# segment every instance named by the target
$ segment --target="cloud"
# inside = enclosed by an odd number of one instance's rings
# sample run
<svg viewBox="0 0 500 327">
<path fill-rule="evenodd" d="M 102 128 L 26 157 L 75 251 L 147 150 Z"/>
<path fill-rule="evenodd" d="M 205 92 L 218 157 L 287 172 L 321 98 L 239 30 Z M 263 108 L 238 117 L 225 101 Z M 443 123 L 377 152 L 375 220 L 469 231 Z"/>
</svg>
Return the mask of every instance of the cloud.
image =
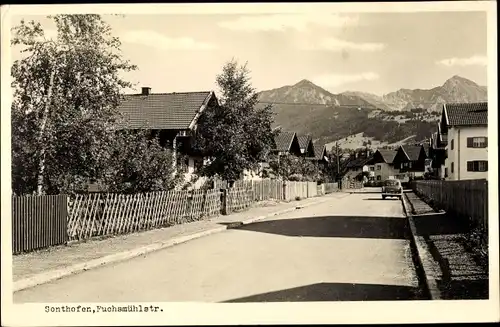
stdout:
<svg viewBox="0 0 500 327">
<path fill-rule="evenodd" d="M 146 30 L 140 30 L 138 31 L 132 31 L 124 33 L 120 36 L 120 40 L 124 42 L 133 43 L 165 50 L 211 50 L 218 48 L 213 44 L 198 41 L 188 37 L 172 38 L 154 31 Z"/>
<path fill-rule="evenodd" d="M 358 16 L 352 16 L 333 14 L 314 15 L 308 14 L 274 14 L 272 15 L 261 15 L 243 16 L 233 20 L 220 22 L 218 25 L 223 28 L 238 31 L 254 32 L 255 31 L 269 31 L 282 32 L 286 30 L 291 29 L 298 31 L 306 31 L 309 25 L 316 25 L 328 27 L 341 27 L 354 25 L 358 24 Z"/>
<path fill-rule="evenodd" d="M 481 56 L 477 55 L 467 58 L 460 58 L 452 57 L 454 58 L 449 58 L 437 61 L 436 64 L 449 67 L 456 66 L 473 66 L 471 65 L 487 66 L 488 60 L 486 56 Z"/>
<path fill-rule="evenodd" d="M 373 81 L 379 79 L 379 74 L 372 72 L 363 72 L 365 73 L 353 74 L 326 74 L 317 76 L 311 80 L 312 82 L 319 85 L 323 87 L 335 87 L 346 84 L 363 81 Z"/>
<path fill-rule="evenodd" d="M 330 37 L 332 38 L 326 38 L 316 43 L 307 42 L 300 46 L 301 49 L 306 50 L 323 50 L 337 52 L 352 50 L 352 51 L 373 52 L 380 51 L 384 49 L 386 45 L 382 43 L 375 43 L 365 42 L 357 43 L 343 40 L 336 38 Z"/>
</svg>

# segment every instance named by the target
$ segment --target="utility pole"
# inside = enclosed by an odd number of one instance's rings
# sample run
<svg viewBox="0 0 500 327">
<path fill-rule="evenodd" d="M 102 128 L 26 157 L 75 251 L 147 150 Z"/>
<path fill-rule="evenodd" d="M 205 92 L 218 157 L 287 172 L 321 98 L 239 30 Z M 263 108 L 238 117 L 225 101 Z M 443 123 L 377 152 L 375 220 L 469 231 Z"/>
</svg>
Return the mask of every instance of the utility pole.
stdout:
<svg viewBox="0 0 500 327">
<path fill-rule="evenodd" d="M 339 155 L 338 140 L 336 143 L 336 153 L 337 169 L 337 179 L 338 179 L 340 171 L 340 169 L 339 165 L 340 165 Z"/>
</svg>

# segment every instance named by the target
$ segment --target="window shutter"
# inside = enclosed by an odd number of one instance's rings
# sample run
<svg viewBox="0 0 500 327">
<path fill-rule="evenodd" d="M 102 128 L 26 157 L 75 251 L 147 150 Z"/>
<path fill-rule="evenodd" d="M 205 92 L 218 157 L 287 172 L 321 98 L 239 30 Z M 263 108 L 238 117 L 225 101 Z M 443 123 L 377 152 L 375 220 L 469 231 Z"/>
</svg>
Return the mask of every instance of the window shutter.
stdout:
<svg viewBox="0 0 500 327">
<path fill-rule="evenodd" d="M 488 161 L 484 161 L 485 171 L 488 171 Z"/>
<path fill-rule="evenodd" d="M 467 138 L 467 146 L 468 148 L 472 148 L 473 146 L 473 138 L 469 138 L 471 137 Z"/>
<path fill-rule="evenodd" d="M 473 161 L 467 161 L 467 171 L 473 171 Z"/>
<path fill-rule="evenodd" d="M 485 144 L 484 142 L 485 146 L 483 147 L 487 148 L 488 146 L 488 137 L 485 137 Z"/>
<path fill-rule="evenodd" d="M 454 150 L 454 139 L 452 139 L 451 142 L 450 146 L 451 150 Z"/>
</svg>

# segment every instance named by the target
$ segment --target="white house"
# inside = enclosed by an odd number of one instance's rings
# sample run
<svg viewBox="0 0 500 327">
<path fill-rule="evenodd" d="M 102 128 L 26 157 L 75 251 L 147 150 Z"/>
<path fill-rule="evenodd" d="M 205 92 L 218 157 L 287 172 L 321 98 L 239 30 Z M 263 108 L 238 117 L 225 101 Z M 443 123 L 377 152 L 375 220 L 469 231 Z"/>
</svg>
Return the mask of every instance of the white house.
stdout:
<svg viewBox="0 0 500 327">
<path fill-rule="evenodd" d="M 399 174 L 399 169 L 395 168 L 394 163 L 394 159 L 397 153 L 397 151 L 393 149 L 378 149 L 374 154 L 374 163 L 373 168 L 374 174 L 374 180 L 381 182 L 386 180 Z"/>
<path fill-rule="evenodd" d="M 446 147 L 447 157 L 445 161 L 446 180 L 488 179 L 488 119 L 487 102 L 482 103 L 465 103 L 447 104 L 443 105 L 441 121 L 441 131 L 447 135 L 447 143 Z"/>
</svg>

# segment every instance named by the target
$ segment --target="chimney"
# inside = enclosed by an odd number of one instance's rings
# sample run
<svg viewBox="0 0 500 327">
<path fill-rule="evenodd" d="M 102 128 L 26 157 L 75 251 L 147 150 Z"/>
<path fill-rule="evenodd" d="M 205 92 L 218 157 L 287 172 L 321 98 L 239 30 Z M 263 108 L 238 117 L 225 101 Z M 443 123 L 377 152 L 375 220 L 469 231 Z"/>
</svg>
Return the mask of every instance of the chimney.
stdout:
<svg viewBox="0 0 500 327">
<path fill-rule="evenodd" d="M 146 96 L 150 94 L 151 90 L 151 88 L 149 87 L 142 87 L 142 95 L 145 95 Z"/>
</svg>

